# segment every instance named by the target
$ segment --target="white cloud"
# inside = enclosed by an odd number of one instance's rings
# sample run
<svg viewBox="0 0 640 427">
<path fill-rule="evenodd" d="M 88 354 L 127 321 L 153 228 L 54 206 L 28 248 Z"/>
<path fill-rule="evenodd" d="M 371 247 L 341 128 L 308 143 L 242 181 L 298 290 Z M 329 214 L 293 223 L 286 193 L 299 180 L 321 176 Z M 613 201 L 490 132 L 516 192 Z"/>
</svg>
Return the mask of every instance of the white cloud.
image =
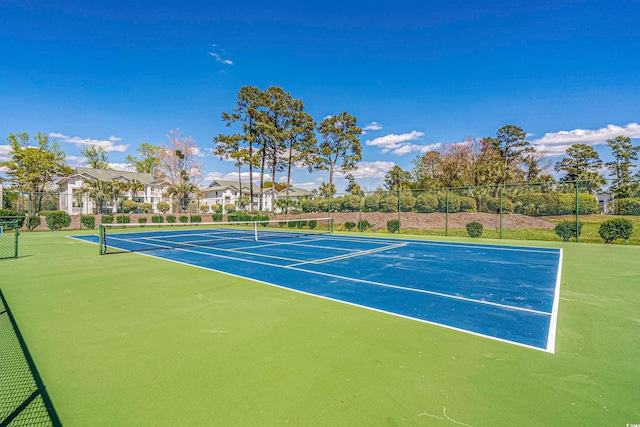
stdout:
<svg viewBox="0 0 640 427">
<path fill-rule="evenodd" d="M 114 151 L 121 152 L 126 152 L 128 145 L 120 144 L 116 144 L 122 140 L 120 137 L 111 136 L 106 140 L 99 140 L 88 138 L 83 138 L 76 136 L 72 137 L 59 133 L 49 133 L 50 137 L 58 139 L 64 142 L 74 144 L 78 146 L 89 145 L 93 145 L 98 147 L 102 147 L 105 151 L 110 152 Z"/>
<path fill-rule="evenodd" d="M 66 157 L 65 155 L 65 160 L 68 165 L 73 168 L 77 167 L 82 166 L 86 163 L 87 159 L 86 157 L 80 156 L 71 156 L 67 155 Z"/>
<path fill-rule="evenodd" d="M 576 129 L 568 131 L 560 131 L 545 134 L 542 138 L 532 141 L 532 143 L 538 150 L 543 152 L 550 156 L 556 156 L 565 154 L 567 148 L 574 144 L 581 143 L 592 146 L 605 144 L 608 139 L 612 139 L 618 136 L 623 135 L 633 139 L 640 138 L 640 124 L 634 122 L 625 126 L 607 125 L 606 127 L 594 130 L 588 129 Z"/>
<path fill-rule="evenodd" d="M 225 65 L 233 65 L 233 61 L 225 58 L 228 56 L 228 52 L 224 49 L 220 48 L 218 44 L 212 44 L 211 46 L 213 49 L 207 53 L 212 57 L 219 63 Z"/>
<path fill-rule="evenodd" d="M 314 189 L 318 188 L 318 183 L 312 181 L 312 182 L 292 183 L 293 186 L 297 188 L 301 188 L 310 191 Z"/>
<path fill-rule="evenodd" d="M 238 181 L 238 172 L 231 172 L 224 175 L 221 179 L 231 181 Z M 241 173 L 243 185 L 249 182 L 249 171 Z M 259 173 L 254 172 L 253 175 L 254 180 L 254 184 L 259 184 Z M 271 175 L 265 172 L 264 177 L 264 181 L 271 181 Z"/>
<path fill-rule="evenodd" d="M 380 123 L 373 121 L 371 123 L 363 127 L 363 134 L 366 134 L 366 131 L 374 131 L 381 130 L 383 127 Z"/>
<path fill-rule="evenodd" d="M 0 145 L 0 161 L 8 161 L 12 158 L 9 154 L 12 150 L 10 145 Z"/>
<path fill-rule="evenodd" d="M 347 172 L 355 178 L 359 179 L 370 178 L 384 178 L 385 174 L 395 166 L 395 162 L 379 161 L 372 162 L 360 162 L 357 164 L 358 168 L 356 170 Z M 347 174 L 341 171 L 336 171 L 336 175 L 339 177 L 343 177 Z"/>
<path fill-rule="evenodd" d="M 109 167 L 114 170 L 118 171 L 135 172 L 136 172 L 136 170 L 131 164 L 127 163 L 109 163 Z"/>
<path fill-rule="evenodd" d="M 413 132 L 398 135 L 392 134 L 366 141 L 365 144 L 368 146 L 373 146 L 382 148 L 382 152 L 383 154 L 391 151 L 394 154 L 401 156 L 413 152 L 424 152 L 431 151 L 440 147 L 442 144 L 421 145 L 410 143 L 410 141 L 419 140 L 425 133 L 414 130 Z"/>
</svg>

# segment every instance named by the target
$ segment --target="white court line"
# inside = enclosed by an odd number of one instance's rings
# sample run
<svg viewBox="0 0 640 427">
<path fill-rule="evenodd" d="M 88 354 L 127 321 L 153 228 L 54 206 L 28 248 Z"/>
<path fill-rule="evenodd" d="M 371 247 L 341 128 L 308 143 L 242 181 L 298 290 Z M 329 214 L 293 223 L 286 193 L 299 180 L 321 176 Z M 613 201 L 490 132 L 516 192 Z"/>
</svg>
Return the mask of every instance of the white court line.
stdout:
<svg viewBox="0 0 640 427">
<path fill-rule="evenodd" d="M 552 254 L 557 253 L 558 248 L 542 248 L 493 245 L 481 243 L 474 244 L 458 243 L 451 243 L 431 242 L 422 240 L 404 239 L 395 239 L 371 237 L 355 237 L 340 235 L 334 235 L 335 237 L 328 235 L 323 235 L 325 239 L 338 241 L 345 240 L 355 242 L 363 241 L 374 242 L 378 242 L 383 241 L 388 242 L 392 242 L 400 240 L 409 243 L 427 246 L 448 247 L 460 247 L 472 249 L 482 249 L 503 251 L 526 252 Z"/>
<path fill-rule="evenodd" d="M 296 264 L 289 265 L 289 267 L 294 267 L 299 265 L 310 264 L 319 264 L 331 262 L 365 255 L 393 249 L 406 246 L 408 243 L 402 243 L 400 244 L 392 245 L 363 251 L 359 251 L 326 258 L 318 260 L 307 261 Z"/>
<path fill-rule="evenodd" d="M 564 250 L 560 249 L 560 254 L 557 273 L 555 290 L 552 310 L 547 343 L 547 351 L 551 353 L 555 353 L 555 349 L 556 335 L 557 325 L 559 310 L 560 288 L 561 282 L 561 276 L 563 255 L 563 251 Z"/>
<path fill-rule="evenodd" d="M 173 248 L 175 250 L 199 254 L 202 255 L 261 265 L 292 270 L 334 278 L 349 281 L 360 283 L 412 292 L 428 294 L 441 297 L 497 307 L 547 316 L 551 315 L 550 313 L 528 308 L 512 306 L 504 304 L 480 300 L 437 292 L 411 288 L 379 282 L 342 276 L 333 274 L 315 271 L 288 265 L 281 265 L 260 261 L 237 258 L 220 254 L 215 254 L 191 249 L 179 248 Z M 158 247 L 165 248 L 165 246 L 157 245 Z"/>
</svg>

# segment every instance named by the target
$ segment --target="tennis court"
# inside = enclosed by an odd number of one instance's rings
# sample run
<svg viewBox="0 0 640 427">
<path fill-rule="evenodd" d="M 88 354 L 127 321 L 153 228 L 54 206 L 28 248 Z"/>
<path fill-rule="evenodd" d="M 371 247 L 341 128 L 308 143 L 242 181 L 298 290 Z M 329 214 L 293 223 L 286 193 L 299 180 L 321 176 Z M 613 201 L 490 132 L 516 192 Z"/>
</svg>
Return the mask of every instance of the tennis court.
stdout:
<svg viewBox="0 0 640 427">
<path fill-rule="evenodd" d="M 196 228 L 162 227 L 152 231 L 143 228 L 114 230 L 107 236 L 109 252 L 131 251 L 158 258 L 224 273 L 312 295 L 462 331 L 543 351 L 554 352 L 562 253 L 561 249 L 421 241 L 390 238 L 357 237 L 328 233 L 324 234 L 302 230 L 291 231 L 266 228 L 257 235 L 258 227 L 240 230 L 231 226 L 210 228 L 204 224 Z M 86 235 L 73 238 L 107 245 L 96 235 Z"/>
</svg>

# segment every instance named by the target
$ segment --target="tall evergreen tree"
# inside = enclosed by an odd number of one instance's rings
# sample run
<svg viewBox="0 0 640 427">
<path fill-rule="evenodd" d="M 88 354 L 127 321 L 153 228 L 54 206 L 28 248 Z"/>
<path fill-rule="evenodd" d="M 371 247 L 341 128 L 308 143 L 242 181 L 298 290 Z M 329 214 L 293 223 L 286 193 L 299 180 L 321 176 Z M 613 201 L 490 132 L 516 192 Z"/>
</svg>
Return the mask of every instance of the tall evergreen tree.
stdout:
<svg viewBox="0 0 640 427">
<path fill-rule="evenodd" d="M 640 150 L 640 146 L 634 146 L 629 137 L 619 136 L 613 139 L 607 140 L 607 146 L 612 150 L 613 160 L 604 164 L 611 171 L 609 175 L 617 179 L 611 187 L 615 195 L 620 198 L 629 197 L 630 193 L 629 187 L 633 180 L 633 173 L 632 169 L 638 166 L 631 161 L 638 160 L 638 154 Z"/>
<path fill-rule="evenodd" d="M 81 148 L 81 154 L 87 158 L 86 164 L 90 167 L 95 169 L 99 169 L 110 170 L 108 158 L 106 150 L 102 147 L 97 146 L 93 145 L 87 145 Z"/>
<path fill-rule="evenodd" d="M 357 126 L 357 118 L 347 112 L 343 112 L 337 115 L 327 117 L 319 124 L 318 129 L 322 137 L 322 141 L 319 145 L 319 159 L 316 169 L 329 170 L 329 185 L 333 186 L 334 173 L 337 166 L 340 171 L 345 173 L 357 169 L 357 162 L 361 160 L 362 156 L 362 149 L 359 137 L 363 130 Z"/>
<path fill-rule="evenodd" d="M 33 193 L 34 201 L 30 214 L 41 211 L 43 193 L 52 187 L 56 179 L 73 174 L 73 170 L 65 164 L 65 155 L 55 140 L 49 141 L 48 135 L 41 133 L 35 134 L 33 142 L 27 132 L 16 134 L 9 134 L 7 139 L 11 150 L 9 154 L 11 158 L 7 161 L 0 162 L 0 166 L 4 166 L 9 180 L 13 187 L 19 191 Z"/>
</svg>

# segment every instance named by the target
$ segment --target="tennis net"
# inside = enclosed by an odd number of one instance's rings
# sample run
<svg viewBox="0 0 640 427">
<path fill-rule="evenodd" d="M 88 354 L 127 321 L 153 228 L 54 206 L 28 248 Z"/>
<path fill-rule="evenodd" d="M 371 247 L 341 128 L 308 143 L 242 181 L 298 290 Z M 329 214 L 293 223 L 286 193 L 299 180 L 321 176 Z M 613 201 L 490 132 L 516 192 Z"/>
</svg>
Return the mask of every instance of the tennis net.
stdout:
<svg viewBox="0 0 640 427">
<path fill-rule="evenodd" d="M 314 218 L 310 219 L 264 220 L 223 222 L 175 223 L 143 224 L 101 224 L 99 228 L 100 255 L 115 253 L 153 251 L 173 249 L 191 249 L 201 247 L 215 247 L 221 245 L 237 243 L 267 242 L 290 238 L 299 238 L 312 235 L 329 233 L 333 232 L 333 223 L 331 218 Z"/>
</svg>

